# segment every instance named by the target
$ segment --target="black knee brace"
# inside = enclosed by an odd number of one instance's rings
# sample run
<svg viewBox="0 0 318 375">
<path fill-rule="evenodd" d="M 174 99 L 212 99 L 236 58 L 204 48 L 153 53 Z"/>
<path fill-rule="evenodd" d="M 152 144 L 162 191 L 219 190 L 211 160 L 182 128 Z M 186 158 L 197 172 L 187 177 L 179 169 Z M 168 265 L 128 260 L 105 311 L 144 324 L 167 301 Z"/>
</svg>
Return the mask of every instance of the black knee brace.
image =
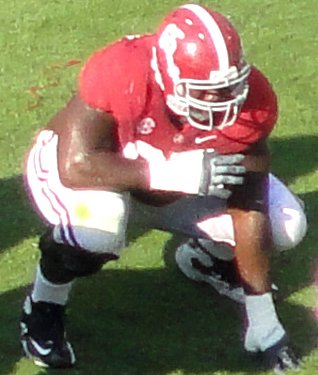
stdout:
<svg viewBox="0 0 318 375">
<path fill-rule="evenodd" d="M 40 237 L 39 246 L 41 253 L 40 265 L 43 275 L 50 281 L 54 283 L 65 283 L 70 281 L 77 277 L 81 277 L 91 275 L 99 271 L 106 262 L 118 259 L 117 255 L 109 253 L 94 253 L 78 247 L 74 247 L 64 244 L 59 244 L 54 242 L 51 229 Z"/>
</svg>

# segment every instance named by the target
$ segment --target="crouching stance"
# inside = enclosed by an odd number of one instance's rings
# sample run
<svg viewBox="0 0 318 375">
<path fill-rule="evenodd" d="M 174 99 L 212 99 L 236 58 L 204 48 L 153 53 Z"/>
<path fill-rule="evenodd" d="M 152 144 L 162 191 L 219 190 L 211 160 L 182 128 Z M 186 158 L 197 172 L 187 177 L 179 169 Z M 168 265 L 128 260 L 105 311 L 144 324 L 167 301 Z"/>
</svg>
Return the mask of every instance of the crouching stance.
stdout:
<svg viewBox="0 0 318 375">
<path fill-rule="evenodd" d="M 77 92 L 70 100 L 37 135 L 26 160 L 25 181 L 27 190 L 36 210 L 49 227 L 39 240 L 41 255 L 32 291 L 24 303 L 21 324 L 21 342 L 25 354 L 37 364 L 54 368 L 71 367 L 75 362 L 75 356 L 64 330 L 64 311 L 74 279 L 97 273 L 107 261 L 118 259 L 125 242 L 127 222 L 134 220 L 145 226 L 185 234 L 191 240 L 177 249 L 176 260 L 181 270 L 191 279 L 208 282 L 219 292 L 245 304 L 248 323 L 245 339 L 245 350 L 264 353 L 270 359 L 269 366 L 284 370 L 298 365 L 290 350 L 286 333 L 276 313 L 271 294 L 269 254 L 272 246 L 282 249 L 297 246 L 306 232 L 306 219 L 299 201 L 278 179 L 270 174 L 269 154 L 266 143 L 277 119 L 276 97 L 268 81 L 262 73 L 245 61 L 239 37 L 233 25 L 221 14 L 195 4 L 187 4 L 172 11 L 165 18 L 156 33 L 135 38 L 123 38 L 93 54 L 80 72 Z"/>
</svg>

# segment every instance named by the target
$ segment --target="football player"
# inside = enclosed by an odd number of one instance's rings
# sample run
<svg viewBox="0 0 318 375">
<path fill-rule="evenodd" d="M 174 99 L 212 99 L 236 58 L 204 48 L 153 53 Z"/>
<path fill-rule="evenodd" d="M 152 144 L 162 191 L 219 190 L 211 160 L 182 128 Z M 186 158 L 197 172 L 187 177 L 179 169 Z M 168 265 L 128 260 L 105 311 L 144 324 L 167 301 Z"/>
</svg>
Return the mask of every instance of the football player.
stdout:
<svg viewBox="0 0 318 375">
<path fill-rule="evenodd" d="M 287 334 L 276 312 L 272 296 L 272 285 L 269 275 L 270 248 L 288 249 L 298 245 L 306 231 L 306 218 L 300 203 L 281 181 L 270 174 L 270 158 L 266 141 L 277 120 L 277 103 L 275 93 L 265 76 L 255 67 L 246 63 L 239 35 L 227 18 L 217 12 L 196 4 L 186 4 L 168 13 L 155 33 L 141 36 L 127 36 L 94 53 L 80 71 L 77 92 L 37 135 L 26 159 L 25 174 L 26 186 L 35 208 L 49 227 L 39 240 L 41 255 L 32 291 L 25 299 L 21 321 L 21 342 L 25 354 L 39 365 L 55 368 L 71 367 L 76 361 L 72 347 L 65 334 L 63 316 L 73 282 L 76 278 L 95 274 L 108 261 L 118 259 L 125 242 L 127 222 L 132 219 L 153 228 L 182 233 L 190 238 L 176 250 L 176 260 L 179 267 L 191 279 L 208 282 L 220 292 L 244 304 L 248 322 L 244 344 L 247 351 L 263 353 L 268 359 L 271 367 L 283 370 L 297 367 L 298 363 L 288 345 Z"/>
</svg>

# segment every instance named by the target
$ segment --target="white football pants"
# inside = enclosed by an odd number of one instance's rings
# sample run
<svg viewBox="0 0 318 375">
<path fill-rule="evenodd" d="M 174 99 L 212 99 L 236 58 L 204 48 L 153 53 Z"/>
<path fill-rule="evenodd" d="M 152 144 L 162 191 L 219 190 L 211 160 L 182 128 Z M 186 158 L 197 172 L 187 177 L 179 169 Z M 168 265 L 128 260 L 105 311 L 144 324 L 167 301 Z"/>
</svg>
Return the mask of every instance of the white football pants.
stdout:
<svg viewBox="0 0 318 375">
<path fill-rule="evenodd" d="M 49 224 L 54 226 L 54 235 L 56 242 L 77 246 L 93 252 L 109 252 L 119 255 L 124 246 L 128 220 L 138 223 L 146 228 L 155 228 L 173 232 L 180 232 L 191 237 L 201 237 L 205 235 L 207 239 L 224 242 L 235 247 L 234 231 L 231 216 L 224 214 L 225 202 L 215 197 L 198 197 L 192 196 L 183 198 L 167 206 L 161 207 L 154 207 L 136 202 L 128 192 L 121 194 L 98 190 L 75 190 L 63 186 L 59 177 L 57 162 L 57 150 L 58 136 L 48 130 L 43 130 L 39 134 L 27 160 L 25 175 L 26 185 L 35 207 L 44 220 Z M 269 213 L 274 245 L 279 250 L 285 250 L 295 247 L 303 238 L 307 229 L 307 222 L 303 209 L 302 202 L 278 179 L 270 174 L 269 181 Z"/>
</svg>

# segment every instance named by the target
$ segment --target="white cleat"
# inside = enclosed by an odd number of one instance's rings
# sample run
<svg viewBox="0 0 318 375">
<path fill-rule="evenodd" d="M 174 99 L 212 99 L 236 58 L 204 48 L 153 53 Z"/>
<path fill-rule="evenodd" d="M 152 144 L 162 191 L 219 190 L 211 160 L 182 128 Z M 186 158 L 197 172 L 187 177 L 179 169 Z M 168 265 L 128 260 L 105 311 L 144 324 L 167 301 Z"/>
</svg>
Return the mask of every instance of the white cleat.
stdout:
<svg viewBox="0 0 318 375">
<path fill-rule="evenodd" d="M 213 255 L 197 240 L 192 239 L 177 248 L 175 256 L 178 267 L 189 279 L 198 282 L 206 283 L 210 285 L 221 295 L 227 296 L 227 297 L 236 302 L 244 304 L 245 302 L 245 296 L 243 288 L 238 281 L 235 267 L 232 261 L 226 261 L 217 258 Z"/>
</svg>

